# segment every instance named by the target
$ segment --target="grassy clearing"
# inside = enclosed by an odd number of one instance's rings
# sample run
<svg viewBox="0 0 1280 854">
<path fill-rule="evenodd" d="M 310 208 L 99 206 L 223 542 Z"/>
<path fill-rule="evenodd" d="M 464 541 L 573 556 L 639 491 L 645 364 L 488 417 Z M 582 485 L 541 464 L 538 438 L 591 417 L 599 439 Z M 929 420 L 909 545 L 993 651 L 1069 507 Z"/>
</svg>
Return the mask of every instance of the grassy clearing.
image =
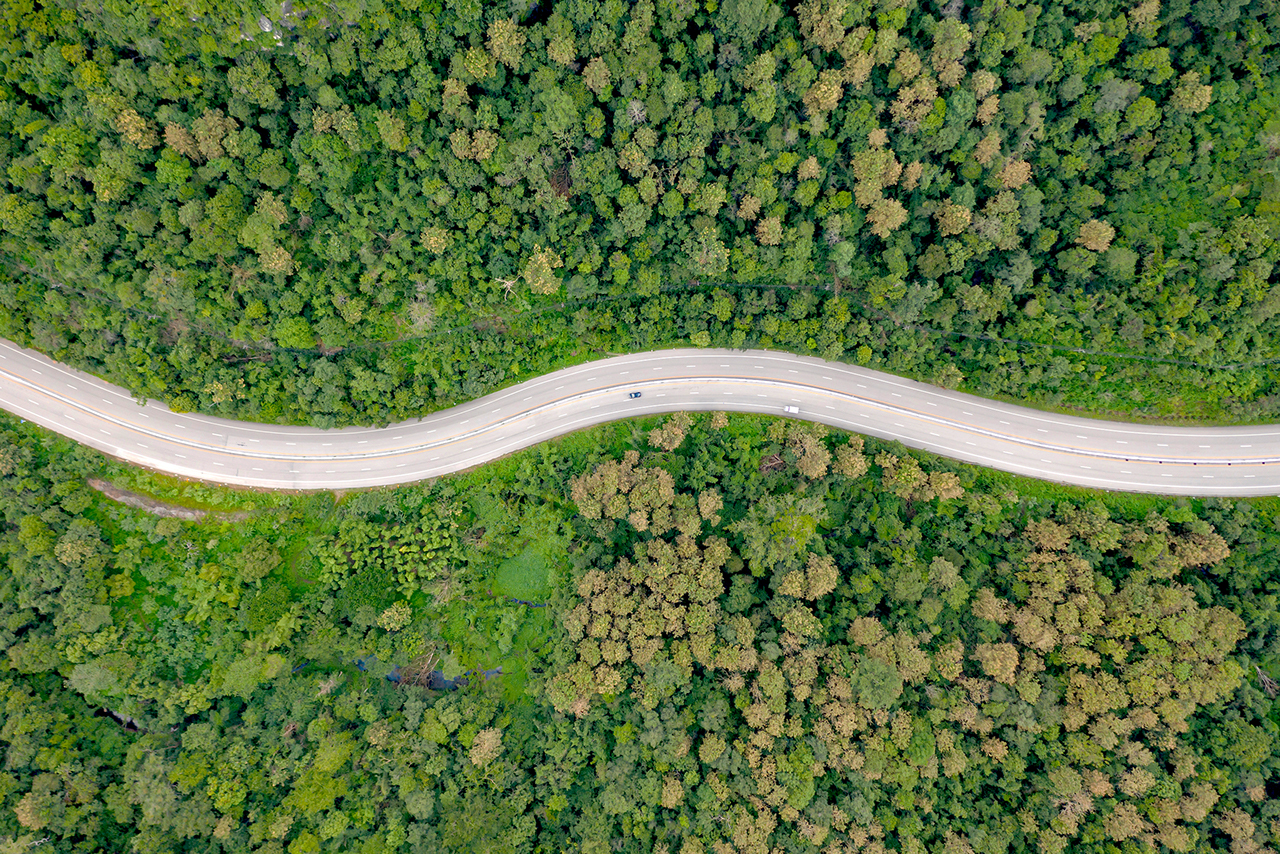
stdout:
<svg viewBox="0 0 1280 854">
<path fill-rule="evenodd" d="M 526 506 L 513 526 L 504 548 L 495 551 L 493 558 L 500 559 L 504 554 L 510 556 L 496 563 L 488 579 L 494 593 L 528 601 L 539 602 L 545 600 L 553 588 L 555 579 L 567 568 L 565 558 L 571 538 L 565 526 L 565 518 L 549 504 Z"/>
<path fill-rule="evenodd" d="M 492 576 L 492 588 L 495 593 L 527 601 L 539 602 L 543 600 L 551 590 L 549 574 L 550 568 L 547 558 L 537 544 L 531 543 L 523 551 L 499 565 Z"/>
</svg>

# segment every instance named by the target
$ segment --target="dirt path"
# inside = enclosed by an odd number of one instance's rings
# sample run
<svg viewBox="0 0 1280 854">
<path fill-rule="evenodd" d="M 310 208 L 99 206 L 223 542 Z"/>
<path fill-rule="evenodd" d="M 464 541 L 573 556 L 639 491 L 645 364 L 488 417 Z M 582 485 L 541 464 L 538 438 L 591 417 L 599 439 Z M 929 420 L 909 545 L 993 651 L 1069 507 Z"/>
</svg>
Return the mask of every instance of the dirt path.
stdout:
<svg viewBox="0 0 1280 854">
<path fill-rule="evenodd" d="M 124 505 L 136 508 L 157 516 L 176 518 L 189 521 L 198 521 L 210 516 L 229 521 L 242 521 L 250 518 L 251 514 L 247 512 L 221 512 L 200 510 L 162 502 L 140 494 L 118 488 L 107 482 L 94 477 L 87 480 L 89 486 L 111 499 Z"/>
</svg>

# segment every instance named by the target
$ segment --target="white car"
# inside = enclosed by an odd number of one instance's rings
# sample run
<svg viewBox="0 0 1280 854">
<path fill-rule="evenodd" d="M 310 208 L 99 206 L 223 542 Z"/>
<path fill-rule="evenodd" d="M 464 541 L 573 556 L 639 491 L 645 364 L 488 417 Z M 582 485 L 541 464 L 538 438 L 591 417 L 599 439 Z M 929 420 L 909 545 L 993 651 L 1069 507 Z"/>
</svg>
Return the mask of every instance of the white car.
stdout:
<svg viewBox="0 0 1280 854">
<path fill-rule="evenodd" d="M 800 411 L 798 406 L 790 405 L 785 405 L 784 408 L 784 412 L 791 414 L 796 414 Z"/>
</svg>

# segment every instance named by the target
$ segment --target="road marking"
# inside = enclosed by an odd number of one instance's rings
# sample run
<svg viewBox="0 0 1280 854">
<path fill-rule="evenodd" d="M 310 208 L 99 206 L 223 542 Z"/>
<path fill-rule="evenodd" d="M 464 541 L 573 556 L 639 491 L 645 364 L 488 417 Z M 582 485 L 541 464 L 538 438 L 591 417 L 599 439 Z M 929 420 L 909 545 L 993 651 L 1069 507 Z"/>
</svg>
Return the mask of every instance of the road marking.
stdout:
<svg viewBox="0 0 1280 854">
<path fill-rule="evenodd" d="M 1117 462 L 1126 461 L 1117 453 L 1091 447 L 1090 437 L 1082 434 L 1075 434 L 1082 442 L 1074 446 L 1064 442 L 1060 446 L 1055 443 L 1062 442 L 1057 429 L 1072 426 L 1069 422 L 1063 423 L 1051 415 L 1043 413 L 1025 415 L 1030 424 L 1019 423 L 1020 431 L 1006 431 L 992 432 L 983 425 L 989 425 L 992 415 L 996 416 L 1000 426 L 1015 426 L 1010 422 L 998 416 L 1003 416 L 1000 405 L 984 405 L 984 413 L 980 415 L 964 409 L 963 414 L 975 420 L 967 422 L 953 418 L 954 407 L 959 401 L 944 393 L 921 392 L 907 383 L 893 382 L 893 378 L 881 379 L 868 375 L 868 379 L 879 382 L 876 395 L 863 398 L 868 405 L 867 414 L 860 414 L 844 411 L 850 407 L 839 405 L 843 402 L 855 401 L 861 397 L 847 391 L 850 385 L 856 385 L 858 389 L 867 389 L 870 383 L 850 382 L 857 378 L 859 372 L 840 367 L 842 376 L 820 375 L 823 382 L 833 383 L 831 387 L 813 383 L 813 375 L 807 372 L 813 367 L 823 366 L 817 360 L 793 359 L 792 364 L 806 363 L 806 371 L 785 368 L 786 360 L 794 357 L 776 357 L 770 354 L 759 368 L 769 365 L 768 374 L 760 376 L 702 376 L 711 366 L 706 363 L 691 366 L 693 375 L 680 375 L 672 357 L 658 357 L 673 362 L 672 367 L 677 369 L 677 380 L 686 383 L 685 390 L 691 384 L 701 386 L 700 380 L 708 380 L 713 384 L 732 388 L 741 385 L 761 387 L 772 385 L 781 388 L 785 383 L 795 389 L 803 389 L 805 396 L 803 400 L 808 408 L 834 411 L 828 423 L 845 425 L 854 430 L 883 430 L 887 423 L 882 419 L 887 415 L 899 414 L 916 419 L 910 430 L 915 438 L 904 439 L 912 444 L 921 441 L 913 431 L 920 426 L 949 430 L 948 435 L 929 430 L 927 436 L 940 439 L 953 435 L 953 431 L 960 431 L 954 439 L 962 439 L 965 433 L 983 438 L 985 442 L 967 441 L 965 445 L 978 448 L 971 459 L 993 463 L 1000 458 L 989 459 L 980 455 L 995 449 L 983 450 L 995 438 L 1003 438 L 1007 444 L 1039 445 L 1044 448 L 1063 453 L 1068 457 L 1105 459 L 1104 470 L 1125 474 L 1130 479 L 1110 481 L 1077 475 L 1080 483 L 1091 483 L 1114 488 L 1144 488 L 1142 484 L 1153 487 L 1153 482 L 1131 477 L 1137 470 L 1120 470 L 1113 467 Z M 271 429 L 266 425 L 251 427 L 234 435 L 215 432 L 209 429 L 214 424 L 205 422 L 198 416 L 184 418 L 195 421 L 195 430 L 188 429 L 192 426 L 184 423 L 162 423 L 165 417 L 177 420 L 165 410 L 157 409 L 163 429 L 187 429 L 186 437 L 166 436 L 139 425 L 128 425 L 127 416 L 117 417 L 114 412 L 123 412 L 128 408 L 124 401 L 133 399 L 130 395 L 111 386 L 102 384 L 86 389 L 86 396 L 76 396 L 71 412 L 83 410 L 93 419 L 97 418 L 101 424 L 106 424 L 110 428 L 99 431 L 107 436 L 121 432 L 133 434 L 115 439 L 113 443 L 123 438 L 127 441 L 141 437 L 145 438 L 154 437 L 164 441 L 169 441 L 209 450 L 229 461 L 225 464 L 209 460 L 200 460 L 201 467 L 211 462 L 220 467 L 232 467 L 242 472 L 244 463 L 261 462 L 275 466 L 284 463 L 287 467 L 291 461 L 304 459 L 291 454 L 275 457 L 271 449 L 261 451 L 248 449 L 247 444 L 279 441 L 292 450 L 305 443 L 311 450 L 318 444 L 325 448 L 326 455 L 330 452 L 335 443 L 315 443 L 315 439 L 324 435 L 317 430 L 313 439 L 309 433 L 307 442 L 285 441 L 279 431 Z M 478 440 L 481 445 L 485 441 L 482 437 L 497 424 L 506 421 L 486 420 L 477 417 L 464 420 L 461 424 L 468 427 L 470 420 L 480 420 L 483 424 L 474 431 L 453 430 L 456 423 L 450 420 L 450 436 L 435 444 L 434 434 L 443 430 L 429 430 L 425 433 L 433 438 L 426 440 L 421 428 L 415 427 L 415 442 L 406 447 L 396 445 L 384 447 L 385 437 L 380 431 L 370 430 L 366 432 L 380 432 L 378 448 L 365 455 L 365 461 L 372 463 L 372 457 L 404 455 L 402 459 L 413 460 L 412 453 L 417 442 L 423 442 L 422 450 L 426 450 L 437 444 L 442 446 L 449 443 Z M 546 404 L 585 398 L 591 410 L 602 408 L 604 403 L 592 405 L 589 402 L 594 393 L 603 392 L 607 394 L 611 389 L 607 386 L 603 388 L 588 388 L 584 393 L 574 371 L 576 389 L 564 398 L 540 399 L 538 394 L 525 397 L 527 403 L 539 398 L 539 406 L 533 409 L 521 407 L 526 417 L 530 412 L 547 410 L 548 418 L 551 409 L 559 407 Z M 1124 425 L 1100 425 L 1105 433 L 1140 436 L 1136 441 L 1111 439 L 1116 444 L 1127 445 L 1136 443 L 1141 447 L 1149 447 L 1153 444 L 1163 449 L 1170 448 L 1171 443 L 1147 443 L 1161 434 L 1158 430 L 1152 430 L 1144 435 L 1144 431 L 1123 429 Z M 1197 461 L 1205 462 L 1210 469 L 1215 465 L 1237 465 L 1238 477 L 1250 479 L 1266 479 L 1266 475 L 1242 474 L 1238 467 L 1263 467 L 1269 460 L 1245 455 L 1238 459 L 1220 458 L 1211 455 Z M 350 469 L 346 469 L 344 478 L 316 482 L 310 478 L 302 480 L 312 488 L 344 486 L 367 483 L 370 479 L 353 477 Z M 758 412 L 769 412 L 773 405 L 780 405 L 788 399 L 779 397 L 776 387 L 772 394 L 756 394 L 761 399 L 761 405 L 748 408 Z M 489 457 L 499 449 L 490 447 L 479 454 L 462 459 L 452 460 L 449 467 L 439 467 L 438 471 L 455 466 L 471 465 Z M 90 402 L 94 391 L 107 393 L 110 397 L 102 398 L 103 402 L 111 404 L 111 410 L 92 410 Z M 1037 423 L 1055 423 L 1055 428 L 1033 428 L 1033 432 L 1049 435 L 1037 440 L 1026 435 L 1025 428 Z M 888 392 L 891 397 L 902 399 L 909 395 L 891 390 L 906 387 L 914 400 L 895 403 L 883 402 L 883 393 Z M 1161 477 L 1182 477 L 1178 464 L 1173 460 L 1177 456 L 1171 454 L 1171 459 L 1163 461 L 1172 464 L 1164 467 L 1171 471 Z M 569 425 L 573 429 L 587 422 L 580 410 L 560 414 L 560 418 L 572 415 L 576 420 Z M 76 416 L 69 413 L 60 413 L 55 410 L 49 414 L 48 420 L 55 424 L 59 417 L 71 422 L 76 422 Z M 945 401 L 948 412 L 931 415 L 918 408 L 922 405 L 937 409 Z M 1169 436 L 1177 435 L 1181 449 L 1188 446 L 1183 444 L 1195 436 L 1182 436 L 1177 429 L 1162 434 Z M 953 440 L 929 444 L 936 453 L 949 453 L 947 445 Z M 41 377 L 51 371 L 23 366 L 29 376 Z M 1171 489 L 1195 493 L 1194 487 L 1183 480 Z M 517 439 L 497 443 L 504 449 L 509 449 L 528 439 Z M 807 373 L 805 378 L 796 377 L 794 382 L 780 378 L 783 371 L 792 374 Z M 41 392 L 47 392 L 39 383 L 28 379 L 25 383 L 27 388 Z M 221 443 L 200 443 L 201 437 L 211 435 L 225 440 Z M 69 435 L 87 435 L 76 426 L 61 428 Z M 1042 459 L 1042 465 L 1054 467 L 1062 463 L 1063 459 Z M 190 460 L 189 454 L 168 452 L 172 459 Z M 297 481 L 280 479 L 283 488 L 296 487 Z M 1007 465 L 1019 470 L 1036 470 L 1010 461 Z M 48 404 L 27 397 L 30 405 L 42 408 Z M 253 480 L 271 486 L 275 483 L 274 477 Z M 1267 433 L 1254 432 L 1248 434 L 1263 436 L 1269 442 L 1276 438 Z M 670 393 L 656 393 L 655 396 L 679 396 L 682 388 Z M 907 431 L 903 422 L 887 422 L 893 424 L 896 430 Z M 139 412 L 140 416 L 149 420 L 152 413 L 146 404 L 146 412 Z M 391 461 L 394 468 L 412 467 L 412 462 L 401 464 Z M 76 391 L 76 386 L 70 383 L 61 383 L 61 388 Z M 686 397 L 701 395 L 701 390 L 685 391 Z M 1214 450 L 1216 446 L 1209 444 L 1197 444 L 1197 448 Z M 391 440 L 397 443 L 406 442 L 406 436 L 396 436 Z M 1246 450 L 1256 447 L 1250 444 L 1240 443 L 1236 446 Z M 539 382 L 533 387 L 545 393 L 545 385 Z M 508 400 L 507 392 L 490 400 Z M 821 405 L 817 397 L 824 397 L 833 402 Z M 735 391 L 718 392 L 724 396 L 737 396 Z M 628 375 L 634 371 L 628 369 L 611 376 Z M 371 440 L 353 440 L 357 444 L 372 444 Z M 492 409 L 492 414 L 502 414 L 503 407 Z M 146 443 L 135 442 L 139 448 L 150 449 Z M 1019 453 L 1001 449 L 1004 455 L 1015 455 Z M 1202 479 L 1216 479 L 1215 475 L 1201 475 Z M 1142 464 L 1159 460 L 1136 459 Z M 652 366 L 652 370 L 661 371 L 665 366 Z M 49 389 L 48 394 L 56 399 L 57 393 Z M 269 437 L 266 439 L 250 438 L 254 435 Z M 1081 465 L 1083 469 L 1097 468 L 1089 465 Z M 353 441 L 348 438 L 338 444 L 345 444 Z M 587 382 L 595 382 L 596 377 L 588 377 Z M 567 390 L 567 384 L 559 386 L 559 390 Z M 874 408 L 879 408 L 881 413 L 870 412 Z M 1231 486 L 1230 474 L 1224 475 Z M 1182 464 L 1193 464 L 1193 458 Z M 298 474 L 296 470 L 289 468 L 290 473 Z M 920 399 L 928 395 L 935 399 Z M 750 396 L 752 392 L 746 391 L 743 395 Z M 920 421 L 933 422 L 929 424 L 917 423 Z M 705 358 L 707 354 L 699 354 L 699 358 Z M 1017 417 L 1025 417 L 1020 410 Z M 59 371 L 60 376 L 70 371 Z M 636 369 L 643 371 L 645 364 Z M 285 471 L 274 467 L 272 471 Z M 426 476 L 416 472 L 413 476 Z M 1000 442 L 994 442 L 995 446 L 999 448 Z M 721 369 L 727 369 L 722 362 Z M 90 423 L 87 429 L 94 429 Z M 644 411 L 649 407 L 639 407 Z M 343 454 L 339 452 L 335 455 L 339 457 Z M 122 404 L 118 409 L 115 404 Z M 893 436 L 894 432 L 885 435 Z M 1013 410 L 1009 412 L 1013 418 Z M 540 431 L 548 433 L 556 431 Z M 279 445 L 272 446 L 278 449 Z"/>
</svg>

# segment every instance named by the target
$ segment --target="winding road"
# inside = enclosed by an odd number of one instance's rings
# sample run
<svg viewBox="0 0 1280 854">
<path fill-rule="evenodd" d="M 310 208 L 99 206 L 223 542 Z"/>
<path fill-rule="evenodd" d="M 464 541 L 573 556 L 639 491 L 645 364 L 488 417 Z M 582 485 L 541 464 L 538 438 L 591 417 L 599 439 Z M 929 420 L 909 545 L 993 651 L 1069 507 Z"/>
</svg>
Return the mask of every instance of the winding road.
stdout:
<svg viewBox="0 0 1280 854">
<path fill-rule="evenodd" d="M 406 483 L 459 471 L 584 427 L 618 419 L 683 410 L 723 410 L 798 418 L 887 439 L 963 461 L 1045 480 L 1103 489 L 1195 496 L 1280 495 L 1280 426 L 1186 428 L 1111 422 L 1055 414 L 958 393 L 868 369 L 772 351 L 677 349 L 614 357 L 554 372 L 424 418 L 381 428 L 316 429 L 233 421 L 199 414 L 175 413 L 154 400 L 140 406 L 126 390 L 0 339 L 0 408 L 123 460 L 182 477 L 232 485 L 291 490 L 330 490 Z"/>
</svg>

